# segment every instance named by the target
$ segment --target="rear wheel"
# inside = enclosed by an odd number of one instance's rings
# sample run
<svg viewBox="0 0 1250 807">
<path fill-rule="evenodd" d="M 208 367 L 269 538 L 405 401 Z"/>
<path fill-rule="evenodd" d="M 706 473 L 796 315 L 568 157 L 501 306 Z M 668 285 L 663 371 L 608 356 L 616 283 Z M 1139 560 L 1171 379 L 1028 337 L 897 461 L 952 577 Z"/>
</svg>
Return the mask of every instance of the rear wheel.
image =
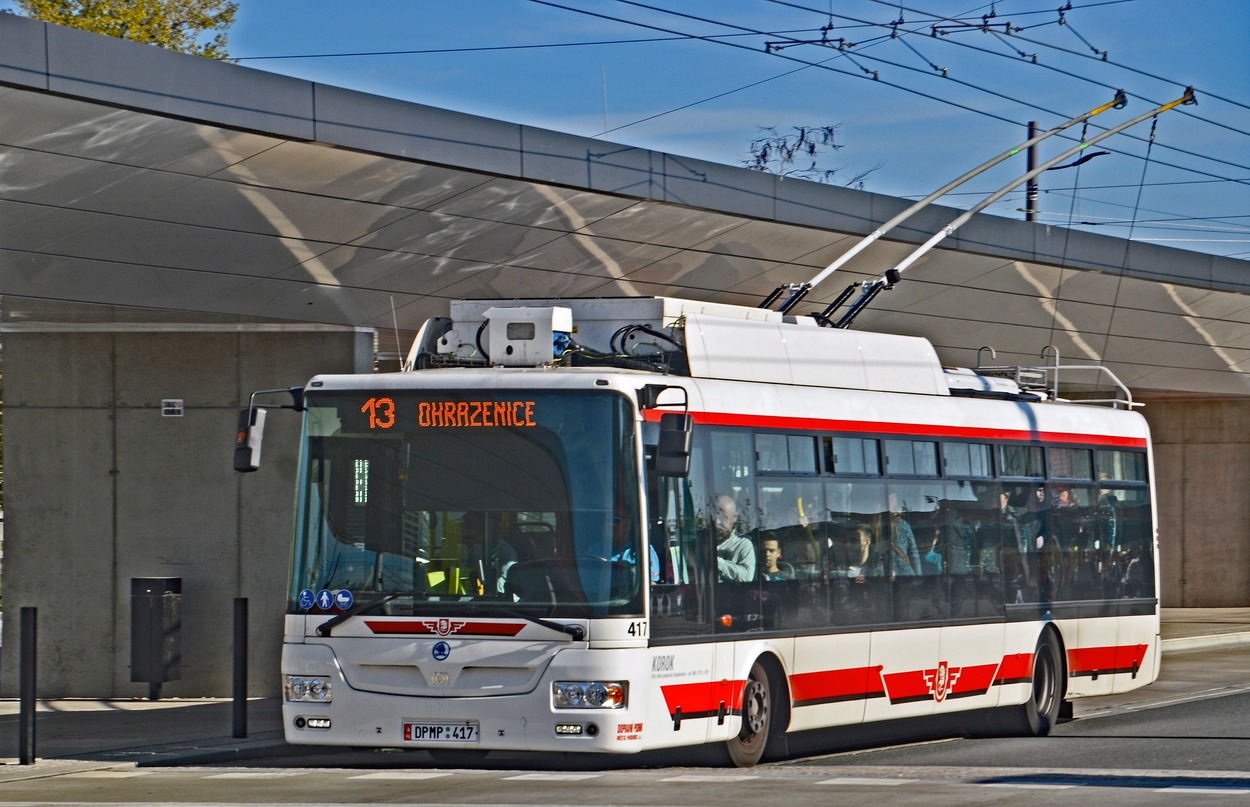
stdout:
<svg viewBox="0 0 1250 807">
<path fill-rule="evenodd" d="M 1041 636 L 1034 654 L 1031 678 L 1031 693 L 1028 701 L 1015 709 L 1006 727 L 1010 734 L 1026 736 L 1047 736 L 1058 720 L 1063 698 L 1064 665 L 1059 643 L 1052 631 L 1046 630 Z"/>
<path fill-rule="evenodd" d="M 758 763 L 762 757 L 770 735 L 773 708 L 770 681 L 766 670 L 759 660 L 753 665 L 744 689 L 741 727 L 738 735 L 727 742 L 726 747 L 730 763 L 737 767 L 751 767 Z"/>
</svg>

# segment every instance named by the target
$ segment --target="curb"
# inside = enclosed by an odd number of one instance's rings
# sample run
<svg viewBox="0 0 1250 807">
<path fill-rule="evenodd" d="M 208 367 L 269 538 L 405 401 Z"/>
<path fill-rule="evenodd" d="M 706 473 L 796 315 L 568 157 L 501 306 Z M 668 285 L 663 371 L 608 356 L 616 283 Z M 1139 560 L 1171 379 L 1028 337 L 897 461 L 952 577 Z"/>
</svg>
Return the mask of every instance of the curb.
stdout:
<svg viewBox="0 0 1250 807">
<path fill-rule="evenodd" d="M 1206 650 L 1246 647 L 1250 646 L 1250 631 L 1235 632 L 1181 637 L 1161 640 L 1161 649 L 1164 654 L 1190 652 Z"/>
</svg>

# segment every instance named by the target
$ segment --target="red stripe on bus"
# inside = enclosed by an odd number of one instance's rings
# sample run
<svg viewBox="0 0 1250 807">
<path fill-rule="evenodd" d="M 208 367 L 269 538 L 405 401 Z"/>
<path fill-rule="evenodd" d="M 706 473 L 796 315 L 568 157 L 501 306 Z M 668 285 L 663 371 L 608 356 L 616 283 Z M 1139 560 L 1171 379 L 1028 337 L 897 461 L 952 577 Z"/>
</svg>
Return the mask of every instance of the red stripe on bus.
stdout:
<svg viewBox="0 0 1250 807">
<path fill-rule="evenodd" d="M 999 666 L 994 679 L 994 684 L 1003 684 L 1027 682 L 1032 680 L 1033 653 L 1025 654 L 1013 654 L 1005 656 Z"/>
<path fill-rule="evenodd" d="M 964 427 L 936 424 L 920 424 L 762 415 L 715 412 L 690 412 L 696 422 L 707 425 L 769 428 L 856 433 L 869 433 L 920 437 L 1077 443 L 1130 448 L 1146 448 L 1146 438 L 1109 435 L 1060 432 L 1040 432 L 1028 430 L 981 427 Z M 644 410 L 644 418 L 650 421 L 658 421 L 663 411 L 656 409 Z"/>
<path fill-rule="evenodd" d="M 932 699 L 932 678 L 926 676 L 926 670 L 912 670 L 903 672 L 884 674 L 883 677 L 888 697 L 891 703 L 909 702 L 927 699 Z"/>
<path fill-rule="evenodd" d="M 944 663 L 937 668 L 884 673 L 881 666 L 816 671 L 791 675 L 789 680 L 793 704 L 798 707 L 886 696 L 892 704 L 979 696 L 987 693 L 991 686 L 1032 681 L 1033 653 L 1006 654 L 999 663 L 956 667 Z M 745 681 L 720 681 L 661 686 L 670 716 L 691 718 L 740 713 Z M 1070 650 L 1068 654 L 1070 675 L 1110 674 L 1114 672 L 1136 672 L 1145 658 L 1146 644 Z"/>
<path fill-rule="evenodd" d="M 457 620 L 448 620 L 440 627 L 440 620 L 400 620 L 392 621 L 366 620 L 365 624 L 374 634 L 397 635 L 479 636 L 516 636 L 524 627 L 524 623 L 472 622 Z"/>
<path fill-rule="evenodd" d="M 1113 646 L 1073 649 L 1068 651 L 1069 674 L 1075 676 L 1083 676 L 1124 672 L 1135 672 L 1139 670 L 1144 659 L 1148 645 Z"/>
<path fill-rule="evenodd" d="M 884 696 L 885 692 L 880 666 L 866 667 L 795 674 L 790 677 L 791 692 L 796 705 L 809 705 Z"/>
<path fill-rule="evenodd" d="M 985 694 L 993 683 L 995 678 L 995 673 L 1001 665 L 992 664 L 965 666 L 957 669 L 952 668 L 946 698 L 975 696 Z"/>
<path fill-rule="evenodd" d="M 935 669 L 916 670 L 884 675 L 890 703 L 910 702 L 932 699 L 940 702 L 949 698 L 970 697 L 985 694 L 995 681 L 995 673 L 1002 665 L 993 663 L 984 665 L 956 666 L 944 664 Z"/>
<path fill-rule="evenodd" d="M 719 714 L 723 708 L 725 714 L 740 714 L 745 684 L 743 680 L 722 680 L 715 682 L 708 682 L 668 685 L 661 687 L 670 716 L 676 716 L 679 708 L 682 717 L 704 717 Z"/>
</svg>

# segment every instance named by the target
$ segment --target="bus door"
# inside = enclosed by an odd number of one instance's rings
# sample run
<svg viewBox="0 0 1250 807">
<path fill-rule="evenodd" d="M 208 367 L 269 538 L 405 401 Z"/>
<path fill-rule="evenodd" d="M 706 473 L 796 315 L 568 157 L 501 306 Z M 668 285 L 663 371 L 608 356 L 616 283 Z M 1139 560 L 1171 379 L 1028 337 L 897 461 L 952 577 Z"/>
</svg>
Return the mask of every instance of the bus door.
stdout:
<svg viewBox="0 0 1250 807">
<path fill-rule="evenodd" d="M 684 742 L 706 742 L 709 726 L 714 724 L 720 700 L 716 645 L 712 640 L 712 583 L 709 548 L 698 525 L 694 488 L 690 477 L 662 477 L 654 472 L 653 447 L 647 446 L 646 498 L 650 569 L 649 580 L 648 617 L 651 663 L 649 722 L 669 725 Z M 700 449 L 696 445 L 691 477 L 701 479 Z"/>
</svg>

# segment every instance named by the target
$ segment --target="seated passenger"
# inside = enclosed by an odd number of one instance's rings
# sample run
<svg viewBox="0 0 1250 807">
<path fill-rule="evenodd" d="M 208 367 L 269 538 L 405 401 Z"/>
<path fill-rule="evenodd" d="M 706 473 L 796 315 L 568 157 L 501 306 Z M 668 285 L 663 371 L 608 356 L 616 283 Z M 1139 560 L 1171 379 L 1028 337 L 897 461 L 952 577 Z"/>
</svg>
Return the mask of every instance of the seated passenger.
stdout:
<svg viewBox="0 0 1250 807">
<path fill-rule="evenodd" d="M 782 562 L 781 546 L 776 538 L 766 538 L 761 543 L 761 548 L 763 560 L 763 567 L 761 571 L 761 579 L 767 581 L 789 580 L 794 579 L 794 572 L 789 564 Z"/>
<path fill-rule="evenodd" d="M 843 529 L 831 547 L 831 564 L 837 576 L 845 577 L 857 583 L 863 583 L 868 577 L 880 577 L 884 575 L 884 563 L 878 547 L 874 541 L 872 531 L 866 524 Z"/>
<path fill-rule="evenodd" d="M 717 540 L 716 557 L 718 576 L 718 581 L 729 581 L 748 582 L 754 579 L 756 567 L 755 553 L 751 541 L 737 532 L 737 506 L 733 498 L 727 495 L 721 495 L 716 499 L 713 517 L 714 527 Z"/>
</svg>

